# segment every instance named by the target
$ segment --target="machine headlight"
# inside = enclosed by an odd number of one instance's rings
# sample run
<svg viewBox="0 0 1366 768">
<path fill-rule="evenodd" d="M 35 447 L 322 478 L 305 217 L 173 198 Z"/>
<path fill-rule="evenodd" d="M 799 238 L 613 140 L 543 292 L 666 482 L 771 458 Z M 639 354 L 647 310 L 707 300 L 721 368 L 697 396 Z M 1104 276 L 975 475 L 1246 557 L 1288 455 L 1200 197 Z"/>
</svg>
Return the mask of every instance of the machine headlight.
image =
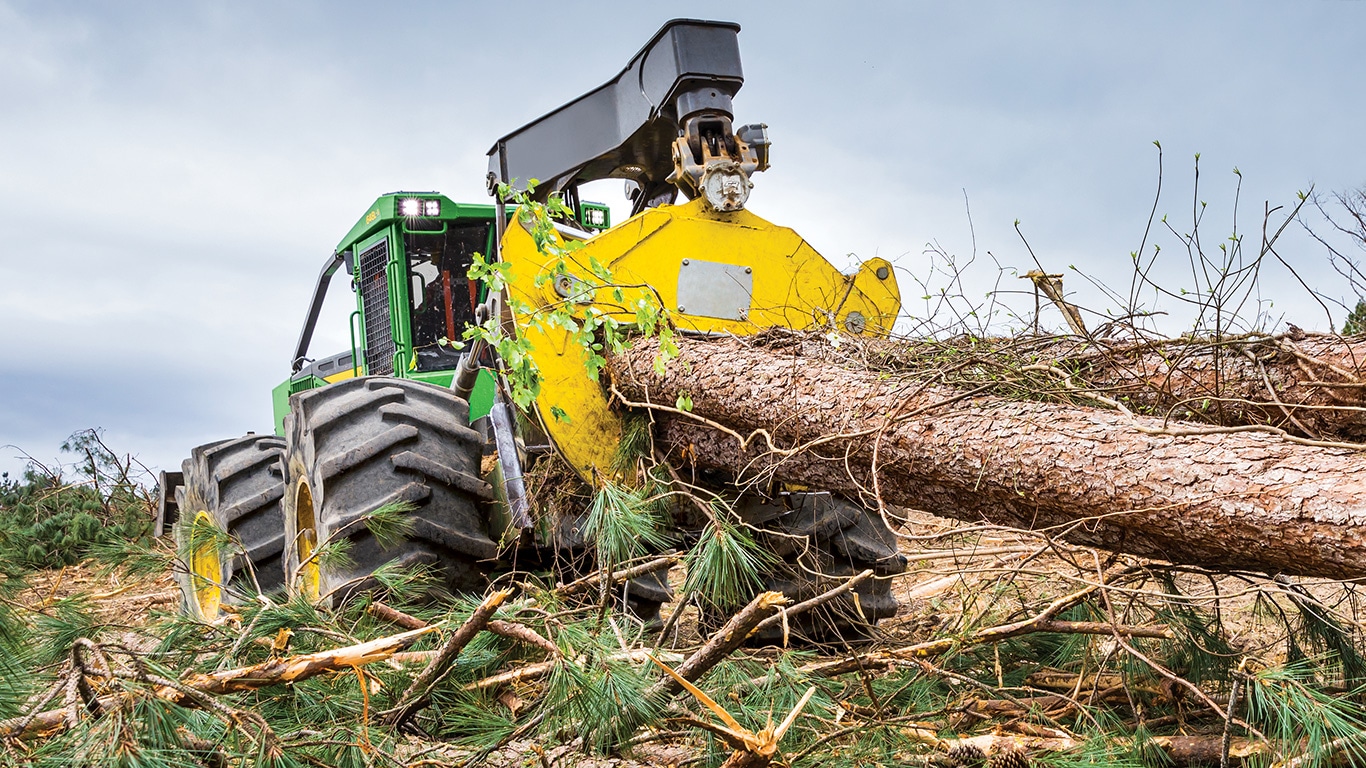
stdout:
<svg viewBox="0 0 1366 768">
<path fill-rule="evenodd" d="M 440 215 L 440 210 L 441 206 L 439 200 L 429 199 L 422 201 L 423 213 L 425 216 L 432 217 L 436 217 Z"/>
<path fill-rule="evenodd" d="M 415 218 L 421 215 L 421 200 L 414 198 L 405 198 L 400 201 L 400 214 L 405 217 L 410 218 Z"/>
<path fill-rule="evenodd" d="M 730 212 L 742 209 L 746 203 L 752 184 L 738 164 L 731 162 L 719 162 L 708 167 L 702 178 L 702 189 L 705 200 L 712 209 L 722 212 Z"/>
</svg>

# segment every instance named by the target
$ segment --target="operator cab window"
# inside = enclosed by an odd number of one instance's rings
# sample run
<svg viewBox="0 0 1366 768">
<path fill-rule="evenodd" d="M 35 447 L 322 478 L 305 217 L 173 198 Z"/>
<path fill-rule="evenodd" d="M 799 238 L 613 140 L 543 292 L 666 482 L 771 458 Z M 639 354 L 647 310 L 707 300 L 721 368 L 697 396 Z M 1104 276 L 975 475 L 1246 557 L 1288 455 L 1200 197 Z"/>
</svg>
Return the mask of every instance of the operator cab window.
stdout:
<svg viewBox="0 0 1366 768">
<path fill-rule="evenodd" d="M 445 233 L 411 233 L 404 236 L 409 265 L 412 336 L 419 371 L 446 370 L 456 367 L 461 352 L 453 345 L 461 342 L 465 328 L 474 322 L 475 309 L 480 299 L 480 284 L 466 278 L 475 253 L 487 250 L 490 224 L 486 222 L 470 225 L 451 224 Z"/>
</svg>

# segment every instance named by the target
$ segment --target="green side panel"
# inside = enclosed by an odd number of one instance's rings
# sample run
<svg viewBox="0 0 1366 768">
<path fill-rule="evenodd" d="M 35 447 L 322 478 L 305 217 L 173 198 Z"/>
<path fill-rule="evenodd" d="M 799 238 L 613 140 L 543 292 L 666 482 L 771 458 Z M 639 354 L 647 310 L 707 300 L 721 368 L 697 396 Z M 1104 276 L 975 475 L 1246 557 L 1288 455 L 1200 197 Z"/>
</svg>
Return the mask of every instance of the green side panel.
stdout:
<svg viewBox="0 0 1366 768">
<path fill-rule="evenodd" d="M 307 376 L 297 380 L 286 380 L 272 390 L 272 406 L 276 436 L 284 436 L 284 417 L 289 409 L 289 399 L 292 394 L 329 385 L 326 380 L 313 376 Z"/>
<path fill-rule="evenodd" d="M 470 398 L 471 421 L 487 416 L 491 410 L 497 385 L 494 374 L 488 369 L 482 369 L 479 374 Z"/>
<path fill-rule="evenodd" d="M 406 317 L 406 312 L 399 311 L 406 301 L 406 294 L 401 297 L 394 295 L 402 286 L 403 280 L 395 280 L 393 272 L 396 264 L 401 264 L 404 258 L 401 234 L 396 233 L 388 220 L 381 219 L 376 231 L 369 232 L 364 239 L 352 241 L 357 255 L 353 283 L 356 288 L 358 331 L 353 337 L 354 351 L 363 364 L 363 375 L 402 375 L 402 366 L 398 358 L 400 336 L 395 325 L 399 318 Z M 382 243 L 386 243 L 387 257 L 383 272 L 383 284 L 364 280 L 360 255 Z M 384 355 L 376 355 L 377 360 L 370 360 L 371 321 L 377 323 L 374 331 L 379 337 L 392 339 L 394 360 L 378 362 Z M 366 295 L 377 303 L 370 306 Z M 381 341 L 377 344 L 383 348 L 385 342 Z M 387 312 L 382 310 L 387 305 Z"/>
<path fill-rule="evenodd" d="M 288 410 L 288 402 L 290 394 L 290 380 L 287 379 L 272 390 L 272 401 L 274 428 L 276 436 L 284 437 L 284 417 Z"/>
<path fill-rule="evenodd" d="M 450 384 L 454 377 L 454 371 L 450 370 L 440 370 L 436 371 L 425 371 L 421 372 L 411 371 L 404 377 L 409 379 L 428 383 L 442 387 L 449 388 Z"/>
<path fill-rule="evenodd" d="M 471 421 L 487 416 L 492 408 L 496 386 L 496 380 L 491 370 L 487 369 L 481 369 L 470 397 L 470 417 Z M 450 370 L 438 371 L 416 372 L 410 373 L 407 378 L 426 382 L 445 387 L 449 387 L 454 376 L 454 371 Z"/>
</svg>

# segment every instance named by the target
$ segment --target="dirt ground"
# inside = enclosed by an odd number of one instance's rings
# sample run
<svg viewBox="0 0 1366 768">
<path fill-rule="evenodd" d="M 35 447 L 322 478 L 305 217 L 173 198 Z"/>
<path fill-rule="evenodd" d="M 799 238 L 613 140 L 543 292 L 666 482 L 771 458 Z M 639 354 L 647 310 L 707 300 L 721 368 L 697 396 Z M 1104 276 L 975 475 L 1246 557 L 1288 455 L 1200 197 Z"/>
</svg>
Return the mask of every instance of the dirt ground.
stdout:
<svg viewBox="0 0 1366 768">
<path fill-rule="evenodd" d="M 154 610 L 165 611 L 174 610 L 180 599 L 180 592 L 171 573 L 149 576 L 131 576 L 116 569 L 112 570 L 91 562 L 32 574 L 28 580 L 28 587 L 19 599 L 26 609 L 40 610 L 57 601 L 81 595 L 90 603 L 95 613 L 108 628 L 132 630 L 146 625 Z M 120 641 L 135 648 L 147 643 L 144 637 L 130 631 Z"/>
</svg>

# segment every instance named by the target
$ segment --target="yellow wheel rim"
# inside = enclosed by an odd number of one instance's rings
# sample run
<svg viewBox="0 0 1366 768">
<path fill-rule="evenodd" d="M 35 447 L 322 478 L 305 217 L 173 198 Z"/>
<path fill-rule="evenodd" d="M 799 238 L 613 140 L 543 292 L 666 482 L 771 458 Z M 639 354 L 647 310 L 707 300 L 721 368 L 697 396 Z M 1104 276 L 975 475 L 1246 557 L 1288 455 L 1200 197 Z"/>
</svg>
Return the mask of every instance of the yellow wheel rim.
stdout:
<svg viewBox="0 0 1366 768">
<path fill-rule="evenodd" d="M 202 616 L 210 620 L 216 619 L 220 612 L 222 597 L 222 566 L 216 533 L 217 527 L 212 517 L 205 511 L 196 511 L 191 528 L 192 552 L 191 556 L 192 588 L 193 597 Z"/>
<path fill-rule="evenodd" d="M 296 494 L 295 518 L 297 523 L 296 538 L 300 568 L 298 575 L 298 585 L 303 595 L 311 602 L 317 602 L 321 596 L 321 575 L 317 560 L 314 556 L 318 541 L 315 512 L 311 490 L 306 482 L 301 482 Z"/>
</svg>

